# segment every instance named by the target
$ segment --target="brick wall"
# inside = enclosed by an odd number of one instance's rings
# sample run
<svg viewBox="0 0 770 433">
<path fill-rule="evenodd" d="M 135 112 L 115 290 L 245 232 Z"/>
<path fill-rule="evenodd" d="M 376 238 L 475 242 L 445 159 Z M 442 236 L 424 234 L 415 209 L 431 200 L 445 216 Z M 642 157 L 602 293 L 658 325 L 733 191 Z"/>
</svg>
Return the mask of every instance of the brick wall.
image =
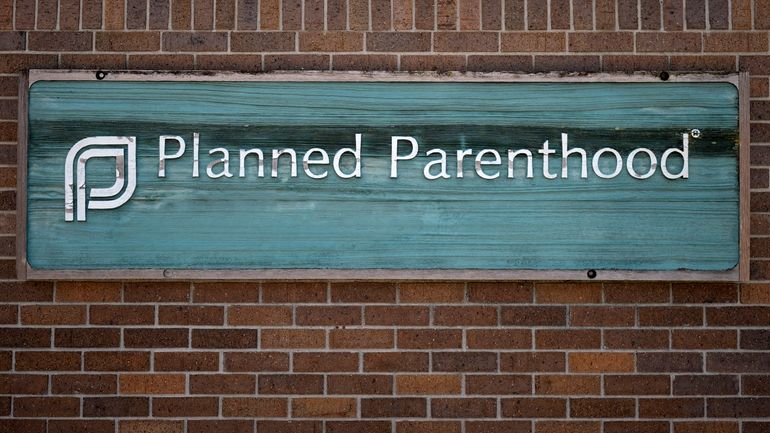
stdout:
<svg viewBox="0 0 770 433">
<path fill-rule="evenodd" d="M 229 432 L 654 433 L 767 433 L 770 429 L 770 286 L 770 221 L 770 54 L 769 50 L 770 0 L 220 0 L 0 0 L 0 432 L 170 433 Z M 751 75 L 751 283 L 492 283 L 162 282 L 15 282 L 15 182 L 18 75 L 26 68 L 183 69 L 270 71 L 278 69 L 516 71 L 748 71 Z"/>
</svg>

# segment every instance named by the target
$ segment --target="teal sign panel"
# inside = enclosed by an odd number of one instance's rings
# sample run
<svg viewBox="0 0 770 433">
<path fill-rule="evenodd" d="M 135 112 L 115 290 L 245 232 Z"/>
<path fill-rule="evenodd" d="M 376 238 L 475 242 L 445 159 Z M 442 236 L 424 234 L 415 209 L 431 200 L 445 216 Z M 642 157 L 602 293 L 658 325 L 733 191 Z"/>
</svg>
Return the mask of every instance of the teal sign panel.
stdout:
<svg viewBox="0 0 770 433">
<path fill-rule="evenodd" d="M 735 269 L 739 259 L 738 90 L 729 82 L 504 82 L 174 81 L 64 80 L 35 81 L 29 89 L 26 197 L 26 261 L 32 270 L 174 269 L 179 270 L 341 269 L 430 270 L 568 270 L 721 271 Z"/>
</svg>

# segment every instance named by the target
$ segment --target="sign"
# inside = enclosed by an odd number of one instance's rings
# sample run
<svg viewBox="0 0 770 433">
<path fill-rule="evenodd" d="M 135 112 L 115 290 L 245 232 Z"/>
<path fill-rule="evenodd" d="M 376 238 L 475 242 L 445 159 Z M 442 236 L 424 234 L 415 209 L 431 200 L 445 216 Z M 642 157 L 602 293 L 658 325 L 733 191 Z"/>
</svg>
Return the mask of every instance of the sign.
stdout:
<svg viewBox="0 0 770 433">
<path fill-rule="evenodd" d="M 736 77 L 675 76 L 665 83 L 652 77 L 577 78 L 481 76 L 424 78 L 400 75 L 171 75 L 116 72 L 98 80 L 91 73 L 32 72 L 27 99 L 26 152 L 23 156 L 24 228 L 23 259 L 28 277 L 237 278 L 489 278 L 512 277 L 539 278 L 736 278 L 741 255 L 739 94 Z"/>
</svg>

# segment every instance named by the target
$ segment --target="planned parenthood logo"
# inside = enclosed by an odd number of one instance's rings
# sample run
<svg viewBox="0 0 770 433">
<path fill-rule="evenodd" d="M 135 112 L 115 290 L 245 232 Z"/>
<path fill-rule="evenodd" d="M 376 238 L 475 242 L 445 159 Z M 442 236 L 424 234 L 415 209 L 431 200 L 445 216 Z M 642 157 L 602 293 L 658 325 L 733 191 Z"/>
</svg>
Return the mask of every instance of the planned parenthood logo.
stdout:
<svg viewBox="0 0 770 433">
<path fill-rule="evenodd" d="M 76 143 L 67 154 L 64 171 L 65 171 L 65 221 L 85 221 L 86 217 L 86 209 L 115 209 L 126 203 L 134 193 L 136 186 L 136 137 L 102 136 L 84 138 Z M 115 181 L 112 186 L 104 188 L 91 188 L 87 198 L 86 167 L 88 160 L 94 158 L 115 158 Z"/>
</svg>

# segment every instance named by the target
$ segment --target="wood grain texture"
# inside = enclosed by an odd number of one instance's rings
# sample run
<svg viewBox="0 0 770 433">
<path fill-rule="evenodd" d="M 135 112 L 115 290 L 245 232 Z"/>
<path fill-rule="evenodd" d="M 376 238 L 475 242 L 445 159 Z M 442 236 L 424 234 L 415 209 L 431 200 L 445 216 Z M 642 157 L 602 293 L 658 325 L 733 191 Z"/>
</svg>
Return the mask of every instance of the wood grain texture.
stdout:
<svg viewBox="0 0 770 433">
<path fill-rule="evenodd" d="M 714 271 L 735 268 L 739 255 L 738 160 L 738 99 L 736 87 L 728 83 L 326 83 L 261 82 L 231 83 L 37 81 L 30 90 L 30 120 L 28 198 L 28 261 L 35 269 L 531 269 L 554 270 L 606 269 L 672 271 L 683 269 Z M 525 179 L 520 167 L 515 178 L 490 180 L 478 179 L 468 159 L 463 180 L 454 178 L 454 158 L 448 160 L 452 179 L 428 181 L 421 175 L 427 149 L 439 147 L 451 154 L 461 148 L 538 149 L 547 138 L 557 148 L 561 131 L 570 134 L 570 144 L 592 152 L 609 145 L 625 155 L 635 147 L 649 147 L 659 156 L 665 148 L 681 146 L 681 133 L 698 127 L 705 135 L 690 146 L 690 180 L 667 180 L 659 173 L 643 182 L 624 173 L 614 179 L 578 178 L 577 158 L 570 159 L 570 179 L 543 179 L 540 158 L 535 158 L 535 179 Z M 117 210 L 88 210 L 88 222 L 65 223 L 63 213 L 63 164 L 68 148 L 83 137 L 100 135 L 136 135 L 138 146 L 138 187 L 131 201 Z M 330 152 L 353 145 L 354 133 L 363 133 L 363 176 L 359 179 L 309 179 L 299 166 L 299 177 L 289 179 L 284 161 L 279 178 L 256 178 L 253 166 L 245 179 L 237 177 L 237 150 L 259 147 L 267 154 L 274 148 L 293 147 L 300 156 L 310 147 L 321 147 Z M 231 169 L 236 175 L 229 179 L 190 178 L 191 153 L 168 163 L 168 178 L 157 179 L 158 134 L 182 135 L 191 144 L 193 131 L 201 133 L 201 167 L 210 161 L 207 150 L 221 146 L 231 150 Z M 399 165 L 399 179 L 389 179 L 389 147 L 391 135 L 413 135 L 421 144 L 421 157 Z M 88 186 L 108 186 L 109 164 L 96 160 L 88 166 Z M 560 169 L 560 159 L 552 159 L 551 172 Z"/>
</svg>

